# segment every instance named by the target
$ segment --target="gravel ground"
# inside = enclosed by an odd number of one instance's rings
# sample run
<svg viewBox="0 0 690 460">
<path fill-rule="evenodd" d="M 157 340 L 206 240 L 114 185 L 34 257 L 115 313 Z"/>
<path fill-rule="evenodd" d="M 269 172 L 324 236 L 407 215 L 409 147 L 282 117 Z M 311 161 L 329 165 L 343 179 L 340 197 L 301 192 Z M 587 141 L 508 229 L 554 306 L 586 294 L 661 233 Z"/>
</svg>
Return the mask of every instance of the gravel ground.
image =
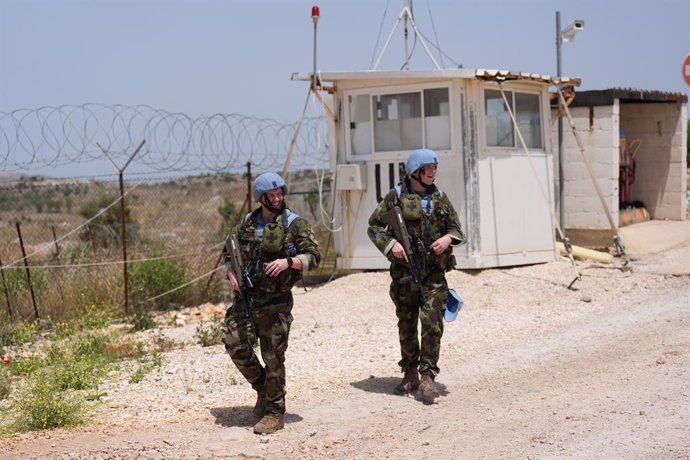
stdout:
<svg viewBox="0 0 690 460">
<path fill-rule="evenodd" d="M 534 266 L 448 273 L 449 284 L 461 293 L 466 303 L 455 322 L 446 324 L 438 380 L 442 395 L 432 404 L 391 393 L 399 378 L 396 318 L 388 293 L 389 278 L 386 272 L 355 273 L 306 292 L 296 289 L 293 327 L 287 357 L 288 400 L 285 429 L 267 437 L 252 434 L 254 393 L 234 367 L 221 346 L 200 347 L 194 334 L 200 318 L 194 316 L 182 326 L 163 328 L 165 336 L 185 343 L 184 347 L 164 353 L 164 364 L 137 384 L 127 383 L 134 367 L 117 372 L 102 388 L 108 395 L 90 427 L 20 435 L 2 443 L 0 458 L 112 459 L 317 458 L 610 458 L 690 458 L 690 242 L 679 247 L 633 260 L 633 271 L 623 271 L 618 262 L 608 265 L 579 261 L 576 268 L 566 259 Z M 581 279 L 567 289 L 579 272 Z"/>
</svg>

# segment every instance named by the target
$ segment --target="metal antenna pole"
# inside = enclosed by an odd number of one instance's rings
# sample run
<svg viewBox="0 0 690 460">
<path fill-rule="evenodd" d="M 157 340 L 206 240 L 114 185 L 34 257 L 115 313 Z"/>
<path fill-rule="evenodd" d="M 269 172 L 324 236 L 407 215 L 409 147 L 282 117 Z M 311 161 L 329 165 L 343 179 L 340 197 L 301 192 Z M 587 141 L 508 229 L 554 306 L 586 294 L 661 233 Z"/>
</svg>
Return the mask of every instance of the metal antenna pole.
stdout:
<svg viewBox="0 0 690 460">
<path fill-rule="evenodd" d="M 562 229 L 565 229 L 564 194 L 564 164 L 563 141 L 563 124 L 562 115 L 563 107 L 560 96 L 558 99 L 558 126 L 557 130 L 558 134 L 558 163 L 559 185 L 559 222 Z M 557 60 L 557 75 L 559 90 L 560 88 L 560 80 L 562 72 L 562 60 L 561 56 L 562 40 L 560 20 L 560 12 L 556 11 L 556 38 Z"/>
<path fill-rule="evenodd" d="M 314 92 L 316 92 L 318 88 L 317 79 L 317 26 L 320 14 L 319 6 L 312 6 L 312 18 L 314 26 L 313 41 L 313 64 L 312 85 L 311 87 Z"/>
<path fill-rule="evenodd" d="M 440 70 L 441 68 L 433 56 L 415 23 L 410 7 L 410 0 L 405 0 L 405 4 L 394 25 L 385 43 L 381 52 L 370 70 L 377 70 L 378 67 L 389 45 L 393 35 L 397 29 L 402 19 L 405 19 L 405 28 L 407 32 L 407 23 L 408 19 L 419 41 L 436 69 Z M 409 68 L 409 59 L 407 55 L 407 33 L 405 35 L 405 63 L 404 68 Z"/>
<path fill-rule="evenodd" d="M 408 34 L 409 36 L 408 27 L 408 17 L 409 16 L 405 15 L 404 20 L 404 60 L 403 69 L 409 70 L 409 59 L 410 59 L 408 43 Z M 409 9 L 410 5 L 410 0 L 405 0 L 404 8 Z"/>
</svg>

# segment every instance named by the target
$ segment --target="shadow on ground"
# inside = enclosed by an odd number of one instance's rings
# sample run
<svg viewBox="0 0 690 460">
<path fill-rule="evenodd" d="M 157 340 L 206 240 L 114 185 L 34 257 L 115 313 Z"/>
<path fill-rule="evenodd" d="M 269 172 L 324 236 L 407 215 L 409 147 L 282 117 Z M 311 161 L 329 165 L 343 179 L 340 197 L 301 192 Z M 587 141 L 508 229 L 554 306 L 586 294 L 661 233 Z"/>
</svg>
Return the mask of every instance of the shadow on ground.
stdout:
<svg viewBox="0 0 690 460">
<path fill-rule="evenodd" d="M 400 381 L 402 379 L 398 377 L 380 377 L 370 376 L 369 378 L 351 383 L 352 386 L 363 391 L 382 394 L 393 394 L 393 390 Z"/>
<path fill-rule="evenodd" d="M 210 412 L 215 418 L 215 424 L 225 427 L 252 427 L 258 420 L 253 413 L 253 407 L 249 406 L 240 406 L 238 407 L 223 407 L 211 408 Z M 287 413 L 284 417 L 284 422 L 288 424 L 302 421 L 304 419 L 298 415 Z"/>
<path fill-rule="evenodd" d="M 363 391 L 374 393 L 395 395 L 394 393 L 394 389 L 400 382 L 402 377 L 380 377 L 370 376 L 369 378 L 351 383 L 352 386 Z M 436 382 L 436 385 L 440 396 L 447 396 L 449 393 L 446 386 L 444 384 Z M 429 400 L 418 395 L 413 395 L 415 399 L 425 403 L 433 403 L 433 400 Z"/>
</svg>

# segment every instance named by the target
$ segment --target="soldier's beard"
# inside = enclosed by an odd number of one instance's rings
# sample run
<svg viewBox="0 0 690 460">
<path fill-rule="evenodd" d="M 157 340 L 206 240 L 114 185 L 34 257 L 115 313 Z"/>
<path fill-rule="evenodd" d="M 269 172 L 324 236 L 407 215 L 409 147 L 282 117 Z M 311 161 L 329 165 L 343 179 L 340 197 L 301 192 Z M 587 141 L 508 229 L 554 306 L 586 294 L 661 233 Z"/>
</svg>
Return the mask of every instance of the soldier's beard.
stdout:
<svg viewBox="0 0 690 460">
<path fill-rule="evenodd" d="M 281 199 L 279 204 L 277 207 L 272 205 L 269 200 L 265 197 L 262 198 L 261 204 L 274 214 L 280 214 L 284 211 L 285 207 L 285 204 L 284 199 Z"/>
</svg>

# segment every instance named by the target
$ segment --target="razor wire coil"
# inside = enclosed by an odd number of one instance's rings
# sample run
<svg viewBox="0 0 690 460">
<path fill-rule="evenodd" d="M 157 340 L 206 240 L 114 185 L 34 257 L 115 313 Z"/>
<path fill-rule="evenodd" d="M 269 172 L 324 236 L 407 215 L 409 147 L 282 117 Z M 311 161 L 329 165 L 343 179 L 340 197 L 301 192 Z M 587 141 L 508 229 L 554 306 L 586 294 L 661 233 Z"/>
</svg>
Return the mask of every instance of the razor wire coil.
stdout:
<svg viewBox="0 0 690 460">
<path fill-rule="evenodd" d="M 274 169 L 284 161 L 296 123 L 283 123 L 273 119 L 221 113 L 206 116 L 192 117 L 183 113 L 170 112 L 145 105 L 128 106 L 88 103 L 81 105 L 67 105 L 0 112 L 0 168 L 6 171 L 22 171 L 102 160 L 104 156 L 96 144 L 101 145 L 114 160 L 124 163 L 142 141 L 147 141 L 133 161 L 157 172 L 207 171 L 214 172 L 238 171 L 249 161 L 258 170 Z M 325 137 L 324 117 L 305 117 L 302 123 L 292 160 L 292 168 L 324 167 L 328 161 L 327 149 L 318 140 Z"/>
</svg>

